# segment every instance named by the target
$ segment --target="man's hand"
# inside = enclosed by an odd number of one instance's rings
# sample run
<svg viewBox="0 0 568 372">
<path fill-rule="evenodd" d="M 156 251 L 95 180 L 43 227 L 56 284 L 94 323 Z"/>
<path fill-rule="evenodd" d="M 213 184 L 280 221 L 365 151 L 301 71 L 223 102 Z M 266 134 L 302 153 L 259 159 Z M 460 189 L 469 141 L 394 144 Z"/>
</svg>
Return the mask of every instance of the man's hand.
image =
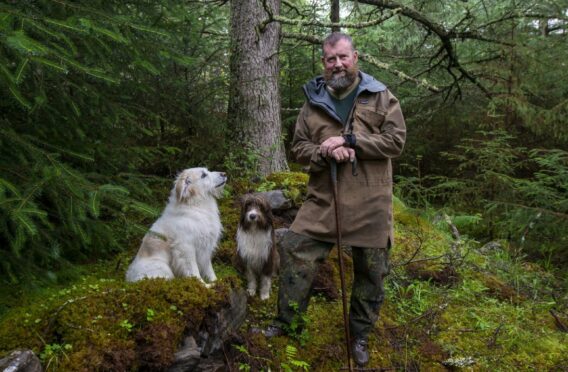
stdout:
<svg viewBox="0 0 568 372">
<path fill-rule="evenodd" d="M 334 136 L 336 137 L 331 137 L 325 140 L 320 146 L 320 152 L 322 156 L 327 157 L 333 157 L 332 153 L 337 149 L 342 147 L 345 143 L 345 139 L 341 136 Z"/>
<path fill-rule="evenodd" d="M 355 150 L 351 148 L 341 146 L 332 151 L 332 156 L 336 161 L 337 163 L 341 163 L 349 161 L 349 162 L 353 162 L 355 159 Z"/>
</svg>

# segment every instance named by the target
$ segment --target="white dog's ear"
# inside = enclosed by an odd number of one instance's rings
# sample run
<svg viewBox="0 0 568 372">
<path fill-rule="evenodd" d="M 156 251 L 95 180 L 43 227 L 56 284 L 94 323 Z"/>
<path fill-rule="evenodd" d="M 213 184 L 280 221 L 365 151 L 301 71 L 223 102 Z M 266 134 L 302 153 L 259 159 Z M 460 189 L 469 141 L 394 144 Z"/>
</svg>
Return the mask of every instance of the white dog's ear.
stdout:
<svg viewBox="0 0 568 372">
<path fill-rule="evenodd" d="M 189 176 L 184 177 L 180 177 L 176 182 L 176 197 L 178 202 L 181 203 L 186 201 L 191 197 L 195 196 L 196 192 Z"/>
</svg>

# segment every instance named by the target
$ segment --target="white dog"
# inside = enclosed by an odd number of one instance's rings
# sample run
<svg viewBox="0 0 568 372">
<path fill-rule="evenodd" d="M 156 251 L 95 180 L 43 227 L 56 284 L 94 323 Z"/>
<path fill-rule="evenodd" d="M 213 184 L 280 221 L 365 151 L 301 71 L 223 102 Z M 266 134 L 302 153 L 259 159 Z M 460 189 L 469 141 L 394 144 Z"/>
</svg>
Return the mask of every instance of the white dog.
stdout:
<svg viewBox="0 0 568 372">
<path fill-rule="evenodd" d="M 162 215 L 152 226 L 144 238 L 137 254 L 126 273 L 126 280 L 132 282 L 147 278 L 195 277 L 202 281 L 205 277 L 210 283 L 217 279 L 210 261 L 220 238 L 222 230 L 216 198 L 220 196 L 227 179 L 226 174 L 219 172 L 211 172 L 204 168 L 191 168 L 181 172 L 176 179 L 166 207 Z"/>
<path fill-rule="evenodd" d="M 246 271 L 247 285 L 247 290 L 250 296 L 255 296 L 259 281 L 260 285 L 259 291 L 261 300 L 265 300 L 269 298 L 271 286 L 271 279 L 277 272 L 279 265 L 279 257 L 275 242 L 275 235 L 273 225 L 273 217 L 270 204 L 264 197 L 257 195 L 248 195 L 243 200 L 239 225 L 237 231 L 237 249 L 238 257 L 244 265 Z"/>
</svg>

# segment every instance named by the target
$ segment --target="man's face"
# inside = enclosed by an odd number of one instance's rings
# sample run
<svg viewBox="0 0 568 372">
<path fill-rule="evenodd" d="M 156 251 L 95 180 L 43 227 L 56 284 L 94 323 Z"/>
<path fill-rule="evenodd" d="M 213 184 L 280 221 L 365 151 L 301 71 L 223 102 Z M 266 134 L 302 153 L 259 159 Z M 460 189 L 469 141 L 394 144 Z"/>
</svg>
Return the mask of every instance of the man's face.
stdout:
<svg viewBox="0 0 568 372">
<path fill-rule="evenodd" d="M 328 86 L 337 91 L 341 91 L 351 86 L 357 77 L 358 69 L 357 67 L 358 55 L 356 51 L 352 50 L 352 46 L 347 40 L 341 39 L 334 45 L 325 45 L 323 49 L 324 53 L 322 60 L 324 67 L 324 78 Z"/>
</svg>

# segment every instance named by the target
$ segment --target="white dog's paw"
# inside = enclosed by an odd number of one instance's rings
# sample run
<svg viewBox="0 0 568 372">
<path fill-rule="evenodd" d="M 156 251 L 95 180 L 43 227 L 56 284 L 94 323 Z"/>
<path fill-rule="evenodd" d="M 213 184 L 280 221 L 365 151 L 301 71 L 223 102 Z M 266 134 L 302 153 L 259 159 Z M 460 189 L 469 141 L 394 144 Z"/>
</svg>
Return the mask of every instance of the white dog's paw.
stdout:
<svg viewBox="0 0 568 372">
<path fill-rule="evenodd" d="M 260 295 L 260 299 L 264 301 L 269 299 L 269 294 L 268 292 L 266 293 L 261 293 Z"/>
<path fill-rule="evenodd" d="M 256 292 L 256 289 L 249 288 L 248 290 L 247 288 L 247 291 L 250 297 L 251 295 L 251 297 L 255 296 Z"/>
</svg>

